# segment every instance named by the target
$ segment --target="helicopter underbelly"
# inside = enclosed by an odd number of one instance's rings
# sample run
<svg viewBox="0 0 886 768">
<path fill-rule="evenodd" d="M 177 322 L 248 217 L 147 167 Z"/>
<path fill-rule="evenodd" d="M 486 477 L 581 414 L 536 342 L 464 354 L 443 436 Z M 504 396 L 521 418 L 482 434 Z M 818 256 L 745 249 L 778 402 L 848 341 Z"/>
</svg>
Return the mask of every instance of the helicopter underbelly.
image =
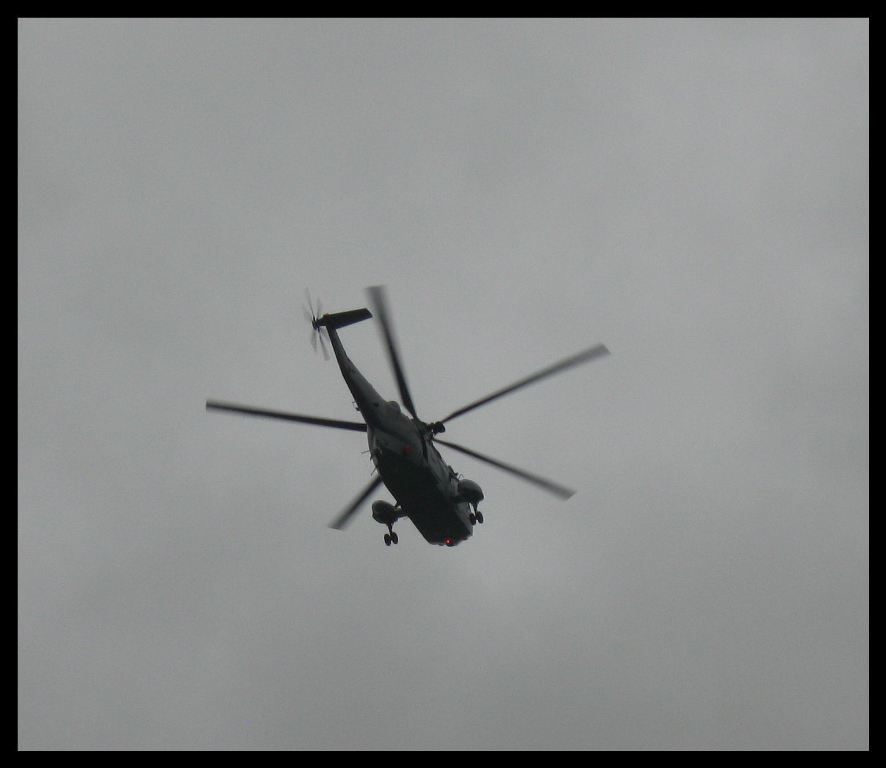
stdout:
<svg viewBox="0 0 886 768">
<path fill-rule="evenodd" d="M 429 543 L 452 546 L 472 536 L 472 527 L 468 519 L 469 505 L 453 501 L 445 489 L 441 487 L 428 466 L 415 463 L 391 451 L 381 451 L 377 454 L 376 465 L 385 485 L 395 498 L 405 514 Z"/>
</svg>

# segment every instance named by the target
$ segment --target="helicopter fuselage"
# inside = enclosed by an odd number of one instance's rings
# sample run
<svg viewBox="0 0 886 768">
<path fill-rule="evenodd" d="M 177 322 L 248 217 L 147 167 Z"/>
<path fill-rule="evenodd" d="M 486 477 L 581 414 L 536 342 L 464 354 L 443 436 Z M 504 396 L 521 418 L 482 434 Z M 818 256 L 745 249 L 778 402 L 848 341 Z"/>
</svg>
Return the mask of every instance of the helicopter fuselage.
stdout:
<svg viewBox="0 0 886 768">
<path fill-rule="evenodd" d="M 342 375 L 351 393 L 357 408 L 366 424 L 370 456 L 376 470 L 397 503 L 387 514 L 373 517 L 391 526 L 399 517 L 407 517 L 429 543 L 452 546 L 472 536 L 471 503 L 459 494 L 459 478 L 453 469 L 443 460 L 429 436 L 428 425 L 403 413 L 397 401 L 385 401 L 347 356 L 335 327 L 327 325 L 326 329 Z"/>
</svg>

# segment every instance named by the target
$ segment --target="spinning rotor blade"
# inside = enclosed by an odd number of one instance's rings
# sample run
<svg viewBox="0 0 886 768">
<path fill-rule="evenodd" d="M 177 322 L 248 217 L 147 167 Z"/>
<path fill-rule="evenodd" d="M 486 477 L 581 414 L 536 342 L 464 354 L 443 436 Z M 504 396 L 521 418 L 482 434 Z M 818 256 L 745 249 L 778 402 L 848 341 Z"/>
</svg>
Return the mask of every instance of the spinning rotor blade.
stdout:
<svg viewBox="0 0 886 768">
<path fill-rule="evenodd" d="M 330 528 L 340 530 L 344 528 L 358 508 L 366 499 L 382 482 L 381 476 L 376 475 L 370 483 L 360 494 L 334 521 L 329 524 Z"/>
<path fill-rule="evenodd" d="M 319 301 L 317 311 L 315 312 L 309 289 L 305 286 L 305 294 L 312 321 L 320 315 L 319 308 Z"/>
<path fill-rule="evenodd" d="M 457 410 L 440 420 L 440 423 L 444 423 L 518 389 L 533 383 L 554 374 L 601 356 L 608 355 L 609 351 L 604 344 L 600 344 L 556 363 L 536 373 L 522 379 L 479 400 Z"/>
<path fill-rule="evenodd" d="M 305 318 L 312 326 L 312 331 L 310 341 L 315 354 L 317 352 L 318 340 L 323 356 L 327 362 L 330 358 L 322 334 L 322 328 L 316 325 L 318 318 L 322 317 L 322 305 L 318 298 L 316 310 L 315 312 L 309 289 L 306 286 L 305 291 L 306 298 L 308 305 L 306 309 L 303 305 L 303 311 Z"/>
<path fill-rule="evenodd" d="M 366 424 L 361 422 L 354 422 L 314 417 L 233 404 L 210 400 L 206 400 L 206 410 L 217 410 L 278 419 L 321 426 L 362 432 L 366 432 L 367 428 Z"/>
<path fill-rule="evenodd" d="M 574 495 L 574 491 L 544 478 L 491 458 L 459 445 L 436 438 L 433 442 L 441 444 L 487 463 L 535 485 L 563 499 L 567 499 Z"/>
<path fill-rule="evenodd" d="M 387 303 L 384 286 L 371 286 L 367 290 L 373 305 L 374 313 L 380 321 L 389 357 L 397 382 L 402 403 L 414 418 L 418 419 L 408 388 L 390 323 L 387 308 Z"/>
<path fill-rule="evenodd" d="M 330 357 L 325 343 L 323 337 L 323 327 L 318 327 L 316 331 L 316 336 L 319 340 L 320 347 L 325 361 L 329 361 Z M 316 352 L 316 344 L 314 348 Z"/>
<path fill-rule="evenodd" d="M 318 349 L 318 339 L 319 341 L 319 346 L 323 353 L 324 360 L 328 361 L 330 358 L 325 342 L 324 342 L 322 333 L 323 329 L 321 326 L 316 329 L 312 329 L 310 333 L 310 343 L 315 354 Z"/>
</svg>

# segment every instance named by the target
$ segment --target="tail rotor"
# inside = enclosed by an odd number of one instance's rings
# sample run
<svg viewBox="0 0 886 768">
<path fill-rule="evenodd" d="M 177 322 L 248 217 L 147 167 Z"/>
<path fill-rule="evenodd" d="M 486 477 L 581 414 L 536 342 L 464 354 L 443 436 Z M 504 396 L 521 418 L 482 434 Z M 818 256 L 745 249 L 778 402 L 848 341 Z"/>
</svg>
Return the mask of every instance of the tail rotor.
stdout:
<svg viewBox="0 0 886 768">
<path fill-rule="evenodd" d="M 317 322 L 322 316 L 322 305 L 318 298 L 316 310 L 315 312 L 309 291 L 306 287 L 305 292 L 307 303 L 307 307 L 303 306 L 303 313 L 307 321 L 311 324 L 312 328 L 310 339 L 312 347 L 316 354 L 318 346 L 318 340 L 325 360 L 329 361 L 329 355 L 323 337 L 323 326 Z"/>
</svg>

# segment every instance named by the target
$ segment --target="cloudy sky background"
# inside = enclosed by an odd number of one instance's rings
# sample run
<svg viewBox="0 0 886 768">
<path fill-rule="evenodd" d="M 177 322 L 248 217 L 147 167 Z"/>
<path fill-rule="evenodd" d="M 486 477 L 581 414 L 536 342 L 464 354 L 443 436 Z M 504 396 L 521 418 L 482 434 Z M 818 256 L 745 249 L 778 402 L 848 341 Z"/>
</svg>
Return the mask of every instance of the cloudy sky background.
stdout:
<svg viewBox="0 0 886 768">
<path fill-rule="evenodd" d="M 19 746 L 26 748 L 864 748 L 868 747 L 869 275 L 869 26 L 867 21 L 71 21 L 19 21 L 18 495 Z M 613 354 L 454 421 L 446 437 L 577 488 L 567 503 L 457 453 L 443 456 L 484 488 L 486 524 L 457 549 L 429 547 L 407 520 L 399 523 L 400 546 L 387 549 L 367 507 L 343 534 L 325 526 L 369 480 L 363 435 L 204 412 L 207 396 L 349 420 L 355 415 L 337 368 L 312 352 L 301 308 L 306 285 L 330 312 L 366 306 L 365 286 L 385 283 L 417 412 L 428 421 L 592 343 L 605 342 Z M 341 332 L 350 356 L 384 395 L 397 392 L 373 322 Z"/>
</svg>

